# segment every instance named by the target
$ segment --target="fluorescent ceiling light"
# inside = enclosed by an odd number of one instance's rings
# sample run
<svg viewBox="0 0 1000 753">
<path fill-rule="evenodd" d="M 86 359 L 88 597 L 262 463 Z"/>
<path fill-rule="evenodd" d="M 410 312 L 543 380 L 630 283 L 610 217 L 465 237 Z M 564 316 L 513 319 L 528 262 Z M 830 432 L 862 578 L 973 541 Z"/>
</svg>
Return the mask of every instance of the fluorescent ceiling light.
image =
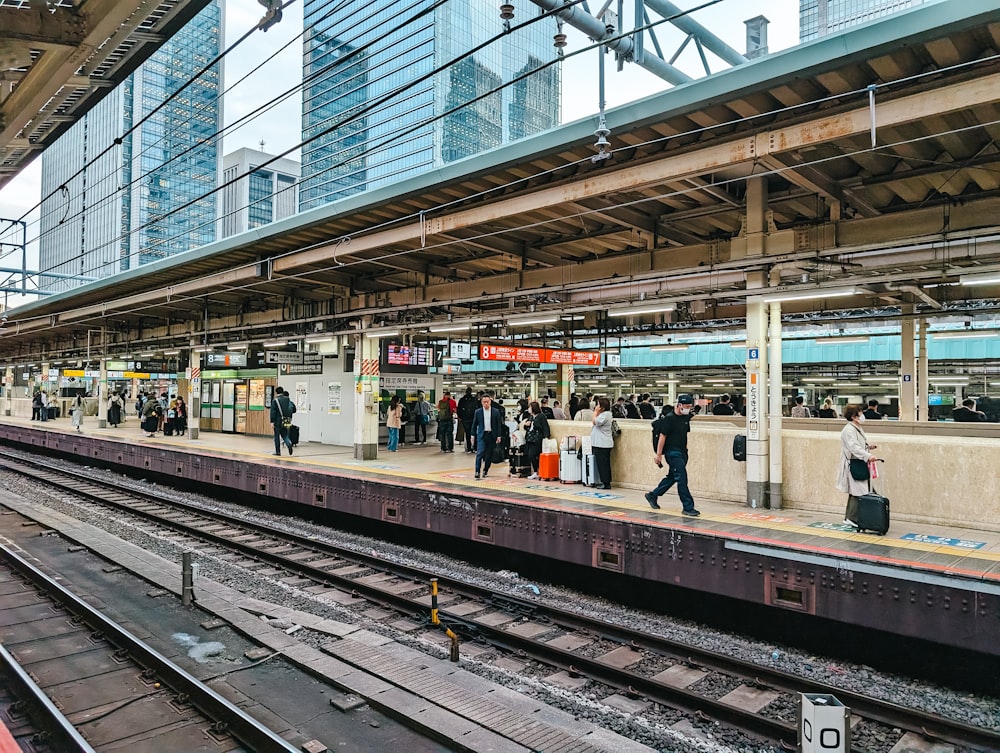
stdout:
<svg viewBox="0 0 1000 753">
<path fill-rule="evenodd" d="M 855 343 L 856 344 L 865 344 L 870 342 L 870 336 L 831 336 L 829 337 L 819 337 L 815 338 L 815 341 L 820 344 L 831 344 L 835 345 Z"/>
<path fill-rule="evenodd" d="M 469 330 L 471 325 L 467 323 L 468 324 L 442 325 L 429 327 L 429 331 L 432 333 L 442 333 L 464 331 Z"/>
<path fill-rule="evenodd" d="M 581 321 L 585 319 L 585 314 L 564 314 L 560 316 L 560 320 L 567 321 Z"/>
<path fill-rule="evenodd" d="M 848 383 L 834 383 L 832 386 L 840 388 L 860 388 L 860 384 L 847 382 Z"/>
<path fill-rule="evenodd" d="M 803 381 L 812 382 L 835 382 L 837 379 L 829 377 L 809 376 L 803 378 Z"/>
<path fill-rule="evenodd" d="M 622 317 L 643 315 L 670 312 L 675 310 L 675 305 L 661 304 L 637 308 L 608 310 L 608 317 Z"/>
<path fill-rule="evenodd" d="M 899 378 L 898 376 L 881 376 L 877 377 L 861 377 L 860 381 L 878 382 L 882 382 L 891 383 L 898 382 Z"/>
<path fill-rule="evenodd" d="M 776 302 L 811 300 L 817 300 L 835 297 L 842 297 L 856 295 L 862 291 L 855 287 L 840 288 L 813 288 L 806 290 L 790 290 L 770 293 L 762 292 L 763 302 Z"/>
<path fill-rule="evenodd" d="M 669 351 L 680 351 L 689 349 L 687 344 L 672 344 L 670 345 L 659 345 L 650 347 L 650 351 L 660 352 Z"/>
<path fill-rule="evenodd" d="M 746 341 L 736 341 L 728 343 L 731 348 L 746 348 L 747 346 Z"/>
<path fill-rule="evenodd" d="M 372 339 L 399 336 L 399 330 L 371 330 L 366 333 L 366 337 Z"/>
<path fill-rule="evenodd" d="M 557 316 L 553 316 L 549 317 L 544 317 L 532 319 L 514 320 L 508 320 L 507 323 L 510 326 L 526 326 L 546 324 L 554 323 L 559 320 Z"/>
<path fill-rule="evenodd" d="M 304 342 L 311 344 L 326 342 L 331 342 L 335 339 L 333 335 L 316 335 L 304 338 Z"/>
<path fill-rule="evenodd" d="M 148 353 L 142 353 L 137 355 L 136 357 L 139 358 L 150 358 L 154 356 L 154 353 L 150 352 L 146 352 Z"/>
<path fill-rule="evenodd" d="M 723 383 L 727 384 L 732 382 L 732 378 L 708 378 L 704 381 L 711 383 L 719 384 L 723 384 Z"/>
<path fill-rule="evenodd" d="M 175 355 L 179 355 L 181 351 L 177 349 L 172 349 L 170 350 L 166 350 L 164 351 L 164 355 L 169 356 Z"/>
<path fill-rule="evenodd" d="M 1000 332 L 997 330 L 953 330 L 955 331 L 933 332 L 928 332 L 935 340 L 943 339 L 970 339 L 986 337 L 996 337 Z"/>
<path fill-rule="evenodd" d="M 193 353 L 198 353 L 213 352 L 216 348 L 213 346 L 198 346 L 191 349 Z"/>
<path fill-rule="evenodd" d="M 266 341 L 262 343 L 264 348 L 275 348 L 284 347 L 292 343 L 291 341 L 284 339 L 282 340 Z"/>
<path fill-rule="evenodd" d="M 245 341 L 239 341 L 237 342 L 232 342 L 227 345 L 227 350 L 234 351 L 244 350 L 249 346 L 249 342 Z"/>
<path fill-rule="evenodd" d="M 1000 271 L 994 272 L 976 274 L 960 275 L 960 284 L 968 286 L 988 284 L 995 284 L 1000 283 Z"/>
</svg>

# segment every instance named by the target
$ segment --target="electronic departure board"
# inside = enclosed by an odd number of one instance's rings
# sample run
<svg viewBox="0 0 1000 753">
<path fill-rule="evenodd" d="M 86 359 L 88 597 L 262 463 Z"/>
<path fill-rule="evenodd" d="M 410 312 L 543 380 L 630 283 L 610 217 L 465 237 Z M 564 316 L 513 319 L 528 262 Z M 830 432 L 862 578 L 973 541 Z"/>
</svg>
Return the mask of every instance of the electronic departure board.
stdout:
<svg viewBox="0 0 1000 753">
<path fill-rule="evenodd" d="M 425 367 L 434 366 L 434 348 L 398 345 L 389 343 L 386 347 L 386 354 L 385 361 L 386 365 L 402 366 Z"/>
</svg>

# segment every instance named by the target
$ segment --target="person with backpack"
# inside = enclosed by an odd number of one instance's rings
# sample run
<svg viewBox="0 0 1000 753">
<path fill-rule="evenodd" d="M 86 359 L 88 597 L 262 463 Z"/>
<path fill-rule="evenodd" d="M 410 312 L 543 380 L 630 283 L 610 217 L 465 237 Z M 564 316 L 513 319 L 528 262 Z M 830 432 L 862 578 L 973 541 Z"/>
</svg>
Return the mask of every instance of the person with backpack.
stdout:
<svg viewBox="0 0 1000 753">
<path fill-rule="evenodd" d="M 665 454 L 670 470 L 653 491 L 647 492 L 644 497 L 652 509 L 660 509 L 657 499 L 664 494 L 676 483 L 682 505 L 682 515 L 696 517 L 701 514 L 695 507 L 693 498 L 689 490 L 686 466 L 688 458 L 687 440 L 694 403 L 693 395 L 684 393 L 678 395 L 676 404 L 672 410 L 663 414 L 660 418 L 653 422 L 652 431 L 654 443 L 654 461 L 658 467 L 663 468 L 662 460 Z"/>
<path fill-rule="evenodd" d="M 437 438 L 440 443 L 442 453 L 454 453 L 454 420 L 457 410 L 457 405 L 451 395 L 449 390 L 444 390 L 442 398 L 437 405 Z"/>
<path fill-rule="evenodd" d="M 281 453 L 280 449 L 283 442 L 287 448 L 289 456 L 293 454 L 293 444 L 289 436 L 289 428 L 292 423 L 292 416 L 296 411 L 296 407 L 282 387 L 276 385 L 274 396 L 271 402 L 269 419 L 273 427 L 275 455 L 280 457 Z"/>
<path fill-rule="evenodd" d="M 418 398 L 414 406 L 415 429 L 414 434 L 415 443 L 422 446 L 426 445 L 427 431 L 431 416 L 431 404 L 425 399 L 425 395 L 422 391 L 418 393 Z"/>
</svg>

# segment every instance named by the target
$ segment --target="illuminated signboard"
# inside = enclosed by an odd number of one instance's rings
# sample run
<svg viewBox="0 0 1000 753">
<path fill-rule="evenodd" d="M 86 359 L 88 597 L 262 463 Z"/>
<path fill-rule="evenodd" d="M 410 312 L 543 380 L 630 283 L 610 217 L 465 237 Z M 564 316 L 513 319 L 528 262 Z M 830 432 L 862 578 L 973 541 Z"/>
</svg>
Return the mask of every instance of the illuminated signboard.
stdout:
<svg viewBox="0 0 1000 753">
<path fill-rule="evenodd" d="M 385 361 L 388 365 L 409 366 L 426 367 L 434 365 L 434 349 L 426 347 L 413 347 L 389 343 L 386 347 L 386 356 Z"/>
<path fill-rule="evenodd" d="M 480 360 L 576 365 L 601 366 L 601 353 L 594 351 L 581 351 L 483 344 L 480 347 Z"/>
</svg>

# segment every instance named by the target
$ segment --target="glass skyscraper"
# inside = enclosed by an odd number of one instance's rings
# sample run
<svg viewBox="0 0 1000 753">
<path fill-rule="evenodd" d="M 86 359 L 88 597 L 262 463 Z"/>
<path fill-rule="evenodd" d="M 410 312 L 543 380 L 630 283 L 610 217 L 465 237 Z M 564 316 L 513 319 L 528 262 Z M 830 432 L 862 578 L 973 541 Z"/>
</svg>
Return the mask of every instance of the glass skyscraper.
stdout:
<svg viewBox="0 0 1000 753">
<path fill-rule="evenodd" d="M 304 49 L 303 140 L 315 139 L 303 146 L 300 210 L 311 209 L 342 197 L 397 181 L 558 125 L 559 119 L 560 83 L 558 66 L 539 67 L 556 59 L 554 19 L 544 19 L 506 35 L 467 58 L 455 59 L 503 31 L 496 2 L 482 0 L 452 1 L 432 10 L 430 0 L 349 0 L 335 4 L 316 0 L 306 0 L 304 7 Z M 518 5 L 515 25 L 541 13 L 537 6 Z"/>
<path fill-rule="evenodd" d="M 216 195 L 204 195 L 219 185 L 220 147 L 213 137 L 221 128 L 222 65 L 218 63 L 150 117 L 144 119 L 220 53 L 223 41 L 222 0 L 214 0 L 42 154 L 42 196 L 54 195 L 43 201 L 39 243 L 40 270 L 59 274 L 59 278 L 42 274 L 39 287 L 54 291 L 69 289 L 89 278 L 101 278 L 212 242 L 216 239 L 217 205 Z"/>
<path fill-rule="evenodd" d="M 923 3 L 925 0 L 800 0 L 800 41 L 804 42 L 841 31 L 849 27 L 861 24 Z"/>
</svg>

